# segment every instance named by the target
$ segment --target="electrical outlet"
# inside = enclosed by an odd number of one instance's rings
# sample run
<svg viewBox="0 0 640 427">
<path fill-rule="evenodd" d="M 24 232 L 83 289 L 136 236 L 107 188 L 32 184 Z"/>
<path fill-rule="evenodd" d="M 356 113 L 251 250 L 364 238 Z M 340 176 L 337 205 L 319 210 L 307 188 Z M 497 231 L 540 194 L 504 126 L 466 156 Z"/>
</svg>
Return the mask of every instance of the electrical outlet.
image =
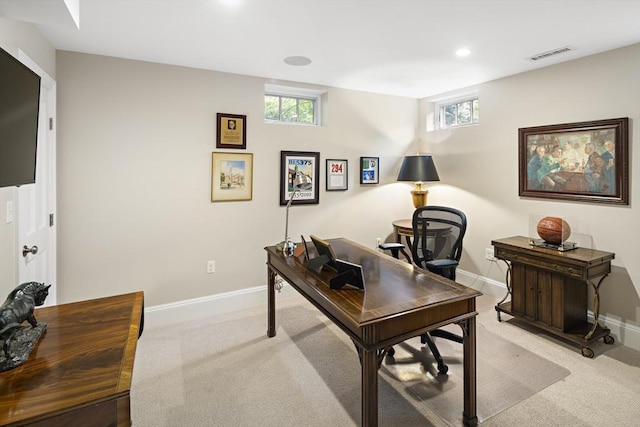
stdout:
<svg viewBox="0 0 640 427">
<path fill-rule="evenodd" d="M 496 260 L 493 247 L 490 247 L 485 249 L 485 259 L 491 261 L 496 261 Z"/>
<path fill-rule="evenodd" d="M 376 239 L 376 244 L 375 248 L 378 248 L 381 243 L 382 243 L 382 239 L 379 237 L 377 238 Z"/>
<path fill-rule="evenodd" d="M 210 274 L 215 272 L 215 261 L 213 260 L 207 262 L 207 274 Z"/>
</svg>

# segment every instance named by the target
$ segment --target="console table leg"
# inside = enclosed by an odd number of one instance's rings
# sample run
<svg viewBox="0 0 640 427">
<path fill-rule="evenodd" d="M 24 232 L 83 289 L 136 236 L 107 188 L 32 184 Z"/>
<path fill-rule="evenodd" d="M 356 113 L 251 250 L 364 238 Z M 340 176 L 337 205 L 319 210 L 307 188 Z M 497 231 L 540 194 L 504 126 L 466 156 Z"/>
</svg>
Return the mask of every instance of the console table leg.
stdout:
<svg viewBox="0 0 640 427">
<path fill-rule="evenodd" d="M 593 325 L 591 329 L 584 338 L 587 342 L 593 335 L 597 329 L 599 325 L 599 305 L 600 307 L 599 298 L 599 288 L 604 279 L 608 276 L 606 274 L 600 278 L 597 285 L 595 285 L 589 280 L 586 281 L 593 287 L 594 291 L 593 307 L 594 321 Z"/>
<path fill-rule="evenodd" d="M 503 299 L 498 302 L 497 305 L 499 305 L 506 301 L 507 298 L 512 294 L 511 279 L 511 265 L 508 261 L 504 260 L 501 261 L 504 261 L 507 267 L 507 270 L 505 276 L 505 282 L 507 289 L 507 291 Z M 500 320 L 499 316 L 497 320 Z"/>
</svg>

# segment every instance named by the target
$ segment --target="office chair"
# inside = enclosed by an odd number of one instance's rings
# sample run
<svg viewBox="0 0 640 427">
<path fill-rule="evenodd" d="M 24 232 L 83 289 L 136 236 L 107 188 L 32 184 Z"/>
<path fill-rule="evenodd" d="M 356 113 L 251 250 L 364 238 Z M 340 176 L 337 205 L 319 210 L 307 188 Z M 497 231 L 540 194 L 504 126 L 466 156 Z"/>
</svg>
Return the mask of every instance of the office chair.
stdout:
<svg viewBox="0 0 640 427">
<path fill-rule="evenodd" d="M 464 213 L 454 208 L 438 206 L 424 206 L 415 210 L 412 218 L 413 238 L 411 245 L 411 252 L 412 262 L 417 266 L 452 280 L 455 280 L 457 267 L 462 253 L 462 242 L 467 226 L 467 219 Z M 432 337 L 439 337 L 462 343 L 462 337 L 444 330 L 437 329 L 421 335 L 421 343 L 427 345 L 436 360 L 439 374 L 445 374 L 449 371 Z M 393 256 L 398 258 L 398 252 L 406 246 L 400 243 L 383 243 L 378 246 L 384 250 L 390 250 Z M 393 348 L 388 353 L 394 355 Z"/>
</svg>

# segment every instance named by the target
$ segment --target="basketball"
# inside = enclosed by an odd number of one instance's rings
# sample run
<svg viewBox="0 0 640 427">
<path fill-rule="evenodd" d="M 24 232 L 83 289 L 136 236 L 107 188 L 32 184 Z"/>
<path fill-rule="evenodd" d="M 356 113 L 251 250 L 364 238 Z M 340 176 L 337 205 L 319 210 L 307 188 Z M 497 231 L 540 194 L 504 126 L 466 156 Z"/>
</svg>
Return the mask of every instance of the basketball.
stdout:
<svg viewBox="0 0 640 427">
<path fill-rule="evenodd" d="M 537 223 L 537 232 L 544 241 L 551 244 L 558 245 L 567 240 L 571 233 L 571 229 L 568 223 L 560 217 L 544 217 Z"/>
</svg>

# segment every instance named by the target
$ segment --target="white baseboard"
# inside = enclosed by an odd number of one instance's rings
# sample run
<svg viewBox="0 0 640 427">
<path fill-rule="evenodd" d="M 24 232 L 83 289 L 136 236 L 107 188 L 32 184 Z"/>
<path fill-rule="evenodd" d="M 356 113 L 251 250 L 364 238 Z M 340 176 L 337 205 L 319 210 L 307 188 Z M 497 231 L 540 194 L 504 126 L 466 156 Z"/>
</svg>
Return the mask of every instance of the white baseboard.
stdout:
<svg viewBox="0 0 640 427">
<path fill-rule="evenodd" d="M 145 328 L 154 328 L 166 326 L 179 322 L 191 321 L 214 314 L 226 313 L 247 308 L 254 307 L 262 304 L 266 306 L 267 302 L 266 285 L 229 292 L 154 306 L 145 308 Z M 286 295 L 291 292 L 296 292 L 289 286 L 285 286 L 280 293 Z"/>
<path fill-rule="evenodd" d="M 233 311 L 256 306 L 262 304 L 266 305 L 266 285 L 236 291 L 211 295 L 204 297 L 164 304 L 145 308 L 145 328 L 153 328 L 167 326 L 177 322 L 197 320 L 201 317 Z M 601 315 L 599 319 L 600 324 L 609 328 L 616 342 L 636 350 L 640 351 L 640 327 L 624 324 L 617 319 Z M 506 284 L 458 269 L 456 279 L 460 284 L 479 290 L 485 294 L 501 297 L 506 294 Z M 285 283 L 281 295 L 286 296 L 296 291 Z M 588 315 L 589 321 L 593 322 L 593 314 L 589 310 Z"/>
</svg>

